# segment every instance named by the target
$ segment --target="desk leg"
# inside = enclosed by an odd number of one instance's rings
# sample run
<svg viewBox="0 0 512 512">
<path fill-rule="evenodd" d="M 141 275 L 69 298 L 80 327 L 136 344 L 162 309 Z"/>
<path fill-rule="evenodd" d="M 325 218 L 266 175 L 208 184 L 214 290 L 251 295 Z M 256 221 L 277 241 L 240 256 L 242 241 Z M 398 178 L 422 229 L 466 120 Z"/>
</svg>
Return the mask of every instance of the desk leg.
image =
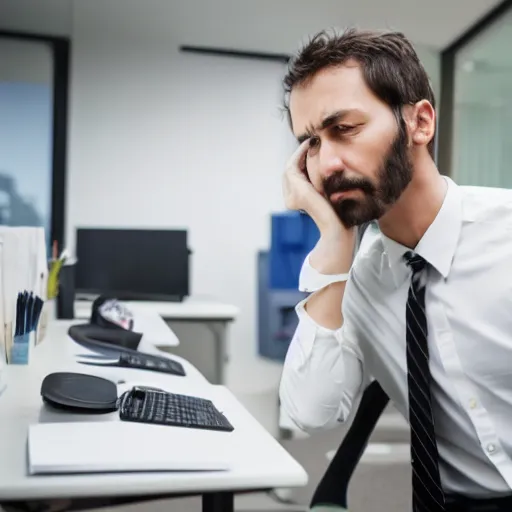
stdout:
<svg viewBox="0 0 512 512">
<path fill-rule="evenodd" d="M 211 384 L 220 384 L 225 385 L 225 367 L 228 361 L 227 346 L 227 323 L 219 321 L 209 321 L 204 324 L 211 332 L 215 343 L 215 371 L 216 381 Z"/>
<path fill-rule="evenodd" d="M 203 494 L 202 501 L 202 512 L 234 512 L 234 494 L 230 492 L 219 492 L 215 493 Z"/>
<path fill-rule="evenodd" d="M 203 319 L 197 319 L 165 318 L 172 330 L 172 324 L 194 324 L 203 326 L 213 336 L 214 348 L 214 374 L 212 384 L 226 384 L 225 373 L 225 368 L 229 358 L 227 351 L 227 334 L 230 321 L 221 319 L 217 320 Z M 193 365 L 193 360 L 190 358 L 192 363 Z"/>
</svg>

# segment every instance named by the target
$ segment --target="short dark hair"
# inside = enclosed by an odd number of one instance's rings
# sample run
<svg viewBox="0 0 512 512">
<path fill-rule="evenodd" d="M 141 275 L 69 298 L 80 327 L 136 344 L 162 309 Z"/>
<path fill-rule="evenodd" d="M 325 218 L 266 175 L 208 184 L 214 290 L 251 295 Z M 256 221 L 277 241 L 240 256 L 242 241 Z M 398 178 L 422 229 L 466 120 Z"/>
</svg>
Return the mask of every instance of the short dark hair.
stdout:
<svg viewBox="0 0 512 512">
<path fill-rule="evenodd" d="M 289 95 L 294 87 L 306 84 L 321 70 L 342 65 L 351 59 L 360 65 L 365 82 L 373 93 L 390 107 L 401 118 L 400 110 L 402 106 L 416 103 L 424 99 L 429 101 L 435 109 L 435 99 L 429 78 L 411 43 L 401 32 L 360 30 L 352 28 L 340 33 L 323 30 L 311 38 L 290 61 L 288 71 L 284 79 L 285 99 L 285 110 L 289 113 Z M 435 136 L 429 144 L 429 151 L 433 156 Z"/>
</svg>

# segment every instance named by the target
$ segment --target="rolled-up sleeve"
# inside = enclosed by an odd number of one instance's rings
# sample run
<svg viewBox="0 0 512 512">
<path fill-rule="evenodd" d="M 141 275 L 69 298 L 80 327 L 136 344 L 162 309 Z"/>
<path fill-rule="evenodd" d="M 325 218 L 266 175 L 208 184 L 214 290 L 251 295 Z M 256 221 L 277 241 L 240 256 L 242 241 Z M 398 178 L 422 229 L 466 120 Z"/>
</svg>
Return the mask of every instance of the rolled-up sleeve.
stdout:
<svg viewBox="0 0 512 512">
<path fill-rule="evenodd" d="M 317 324 L 308 314 L 305 306 L 311 295 L 296 306 L 299 322 L 286 355 L 280 386 L 280 400 L 283 411 L 301 430 L 308 431 L 330 428 L 348 419 L 354 403 L 360 394 L 363 382 L 363 357 L 354 334 L 350 329 L 350 322 L 345 319 L 343 326 L 336 330 L 327 329 Z M 346 280 L 346 275 L 322 275 L 309 265 L 309 257 L 305 260 L 301 274 L 300 286 L 315 293 L 331 283 Z"/>
</svg>

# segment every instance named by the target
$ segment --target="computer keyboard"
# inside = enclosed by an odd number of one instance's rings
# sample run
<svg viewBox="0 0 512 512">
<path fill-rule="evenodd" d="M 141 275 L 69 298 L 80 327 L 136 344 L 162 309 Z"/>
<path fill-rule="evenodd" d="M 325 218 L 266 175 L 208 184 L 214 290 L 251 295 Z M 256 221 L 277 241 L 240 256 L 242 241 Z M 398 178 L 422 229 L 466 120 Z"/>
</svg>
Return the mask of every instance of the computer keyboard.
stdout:
<svg viewBox="0 0 512 512">
<path fill-rule="evenodd" d="M 119 399 L 120 420 L 164 425 L 224 431 L 233 431 L 234 428 L 224 415 L 219 411 L 210 400 L 191 396 L 164 392 L 164 391 L 141 387 L 136 387 L 123 393 Z"/>
<path fill-rule="evenodd" d="M 172 374 L 176 375 L 185 376 L 185 371 L 181 363 L 171 359 L 145 354 L 135 354 L 122 352 L 120 355 L 118 365 L 123 367 L 148 370 Z"/>
</svg>

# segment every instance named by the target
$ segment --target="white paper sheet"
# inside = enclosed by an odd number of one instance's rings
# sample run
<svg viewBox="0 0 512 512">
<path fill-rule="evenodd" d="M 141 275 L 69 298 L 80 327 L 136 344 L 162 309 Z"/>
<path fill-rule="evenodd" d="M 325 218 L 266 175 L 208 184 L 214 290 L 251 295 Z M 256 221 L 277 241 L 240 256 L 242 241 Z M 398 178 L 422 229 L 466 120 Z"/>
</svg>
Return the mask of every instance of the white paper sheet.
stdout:
<svg viewBox="0 0 512 512">
<path fill-rule="evenodd" d="M 187 428 L 143 424 L 122 421 L 46 423 L 30 425 L 28 438 L 29 458 L 29 474 L 39 474 L 148 471 L 230 470 L 230 464 L 226 454 L 231 453 L 227 446 L 232 440 L 230 433 Z"/>
</svg>

